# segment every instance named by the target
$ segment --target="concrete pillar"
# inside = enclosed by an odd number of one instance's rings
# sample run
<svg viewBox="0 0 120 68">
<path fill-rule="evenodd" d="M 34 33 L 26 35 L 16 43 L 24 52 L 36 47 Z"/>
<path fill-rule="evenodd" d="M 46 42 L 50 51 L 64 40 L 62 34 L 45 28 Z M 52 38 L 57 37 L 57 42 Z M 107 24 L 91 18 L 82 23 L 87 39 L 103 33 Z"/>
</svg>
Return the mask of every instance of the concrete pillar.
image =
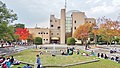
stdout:
<svg viewBox="0 0 120 68">
<path fill-rule="evenodd" d="M 61 44 L 65 44 L 65 28 L 66 16 L 66 10 L 65 9 L 61 9 L 61 15 L 60 24 L 61 28 L 60 33 L 61 34 L 60 38 L 60 42 Z"/>
</svg>

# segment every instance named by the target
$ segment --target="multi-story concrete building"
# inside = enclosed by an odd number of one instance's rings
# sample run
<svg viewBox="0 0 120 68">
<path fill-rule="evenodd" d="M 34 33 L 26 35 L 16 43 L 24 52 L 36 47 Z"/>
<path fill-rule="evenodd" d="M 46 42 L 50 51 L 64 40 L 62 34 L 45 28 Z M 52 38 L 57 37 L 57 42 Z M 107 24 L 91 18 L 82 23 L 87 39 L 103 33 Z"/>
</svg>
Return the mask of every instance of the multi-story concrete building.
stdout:
<svg viewBox="0 0 120 68">
<path fill-rule="evenodd" d="M 86 23 L 96 23 L 96 20 L 93 18 L 87 18 L 84 12 L 82 12 L 75 10 L 66 12 L 66 11 L 65 9 L 61 9 L 60 19 L 56 18 L 55 15 L 50 15 L 50 28 L 48 29 L 38 28 L 40 29 L 33 28 L 29 28 L 29 32 L 35 36 L 33 37 L 41 37 L 43 38 L 43 42 L 46 43 L 57 43 L 64 44 L 66 43 L 66 39 L 69 37 L 73 37 L 73 34 L 75 31 L 81 24 Z M 44 32 L 49 34 L 41 34 L 41 32 Z"/>
<path fill-rule="evenodd" d="M 28 28 L 30 34 L 32 34 L 33 38 L 37 37 L 41 37 L 43 42 L 43 44 L 49 44 L 50 42 L 50 30 L 47 28 Z"/>
</svg>

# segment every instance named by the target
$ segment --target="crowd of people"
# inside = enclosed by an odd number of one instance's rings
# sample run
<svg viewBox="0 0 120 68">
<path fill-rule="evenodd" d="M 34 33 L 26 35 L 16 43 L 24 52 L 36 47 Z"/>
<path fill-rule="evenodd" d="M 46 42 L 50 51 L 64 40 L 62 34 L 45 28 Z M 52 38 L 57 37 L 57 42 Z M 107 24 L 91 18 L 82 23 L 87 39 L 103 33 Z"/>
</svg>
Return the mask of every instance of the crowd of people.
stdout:
<svg viewBox="0 0 120 68">
<path fill-rule="evenodd" d="M 0 47 L 10 47 L 14 46 L 14 44 L 8 41 L 0 41 Z"/>
<path fill-rule="evenodd" d="M 21 63 L 19 62 L 16 60 L 15 60 L 13 56 L 9 57 L 11 56 L 7 56 L 6 58 L 2 56 L 0 58 L 0 64 L 1 68 L 11 68 L 11 65 L 19 65 Z"/>
<path fill-rule="evenodd" d="M 70 48 L 67 47 L 67 50 L 60 50 L 62 56 L 63 55 L 73 55 L 73 53 L 76 53 L 77 55 L 81 54 L 83 56 L 95 56 L 95 54 L 92 50 L 90 54 L 89 54 L 85 52 L 80 52 L 80 49 L 75 49 L 74 47 Z"/>
<path fill-rule="evenodd" d="M 115 49 L 111 49 L 110 52 L 111 53 L 117 53 L 117 48 L 113 48 Z"/>
<path fill-rule="evenodd" d="M 117 56 L 109 56 L 106 54 L 102 53 L 98 53 L 97 56 L 97 57 L 107 59 L 109 59 L 117 62 L 120 63 L 120 58 Z"/>
</svg>

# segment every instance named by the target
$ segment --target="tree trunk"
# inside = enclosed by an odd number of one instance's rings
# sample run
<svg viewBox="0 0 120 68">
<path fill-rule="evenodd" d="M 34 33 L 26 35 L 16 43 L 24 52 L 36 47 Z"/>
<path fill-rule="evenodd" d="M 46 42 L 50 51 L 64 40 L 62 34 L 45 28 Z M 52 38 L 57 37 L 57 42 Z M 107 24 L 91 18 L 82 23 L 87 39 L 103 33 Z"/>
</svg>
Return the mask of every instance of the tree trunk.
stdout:
<svg viewBox="0 0 120 68">
<path fill-rule="evenodd" d="M 108 47 L 108 43 L 107 41 L 107 45 Z"/>
<path fill-rule="evenodd" d="M 85 50 L 87 50 L 88 46 L 86 42 L 86 39 L 85 41 Z"/>
</svg>

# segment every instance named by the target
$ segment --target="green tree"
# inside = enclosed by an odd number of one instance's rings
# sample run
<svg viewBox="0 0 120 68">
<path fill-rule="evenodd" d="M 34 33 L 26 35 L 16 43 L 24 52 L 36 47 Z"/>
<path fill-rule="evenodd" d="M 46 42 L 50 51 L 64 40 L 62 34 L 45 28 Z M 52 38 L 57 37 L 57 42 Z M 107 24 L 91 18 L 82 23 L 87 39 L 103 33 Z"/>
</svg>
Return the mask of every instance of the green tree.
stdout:
<svg viewBox="0 0 120 68">
<path fill-rule="evenodd" d="M 0 23 L 6 22 L 7 23 L 11 23 L 15 20 L 17 20 L 17 14 L 14 13 L 13 10 L 8 9 L 6 6 L 6 4 L 4 4 L 1 0 L 0 3 Z"/>
<path fill-rule="evenodd" d="M 68 38 L 67 39 L 67 45 L 75 45 L 76 40 L 74 38 L 70 37 Z"/>
<path fill-rule="evenodd" d="M 14 34 L 14 30 L 15 30 L 13 26 L 11 25 L 8 24 L 11 23 L 15 20 L 17 20 L 17 14 L 14 13 L 13 10 L 8 9 L 6 6 L 6 4 L 4 4 L 1 0 L 0 3 L 0 39 L 3 39 L 7 41 L 12 41 L 16 39 L 18 37 Z"/>
<path fill-rule="evenodd" d="M 41 45 L 42 43 L 42 38 L 40 37 L 36 37 L 34 40 L 34 44 L 37 45 Z"/>
<path fill-rule="evenodd" d="M 114 41 L 118 42 L 116 43 L 119 44 L 120 44 L 120 36 L 116 36 L 114 39 Z"/>
<path fill-rule="evenodd" d="M 17 35 L 14 34 L 14 27 L 11 25 L 9 25 L 9 27 L 7 23 L 1 23 L 0 26 L 0 39 L 3 39 L 7 41 L 11 41 L 16 40 L 17 36 Z"/>
<path fill-rule="evenodd" d="M 17 23 L 19 24 L 15 24 L 14 27 L 17 28 L 25 28 L 25 24 Z"/>
</svg>

